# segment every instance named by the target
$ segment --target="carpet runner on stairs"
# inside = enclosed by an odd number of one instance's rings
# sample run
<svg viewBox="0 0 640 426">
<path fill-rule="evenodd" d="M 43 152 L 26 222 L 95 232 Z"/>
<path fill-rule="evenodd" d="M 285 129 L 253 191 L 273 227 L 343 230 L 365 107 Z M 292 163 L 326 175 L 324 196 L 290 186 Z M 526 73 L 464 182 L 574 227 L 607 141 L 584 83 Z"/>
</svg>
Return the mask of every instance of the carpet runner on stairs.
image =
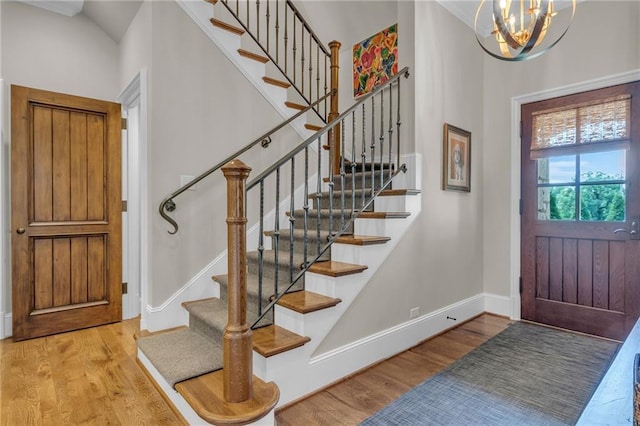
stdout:
<svg viewBox="0 0 640 426">
<path fill-rule="evenodd" d="M 339 191 L 341 178 L 334 178 L 333 203 L 330 202 L 329 192 L 308 195 L 313 204 L 307 215 L 307 229 L 305 233 L 305 210 L 294 210 L 293 231 L 286 228 L 279 231 L 277 266 L 275 250 L 265 250 L 262 257 L 263 269 L 263 290 L 261 296 L 258 289 L 260 256 L 257 251 L 247 253 L 247 321 L 250 326 L 259 317 L 258 306 L 267 307 L 276 291 L 274 280 L 277 271 L 279 294 L 283 291 L 300 271 L 305 261 L 305 239 L 307 243 L 306 261 L 311 262 L 317 255 L 319 249 L 328 242 L 330 222 L 335 233 L 351 219 L 352 200 L 355 199 L 356 207 L 361 206 L 363 195 L 371 196 L 370 184 L 380 182 L 379 165 L 365 165 L 364 170 L 376 169 L 375 180 L 371 178 L 371 172 L 366 173 L 363 186 L 362 172 L 355 171 L 356 190 L 351 190 L 352 179 L 350 173 L 346 173 L 345 186 L 350 189 Z M 185 380 L 221 369 L 223 365 L 222 352 L 222 336 L 227 320 L 227 294 L 228 277 L 223 275 L 212 277 L 220 286 L 220 297 L 182 303 L 189 314 L 189 328 L 151 335 L 138 338 L 138 347 L 172 387 Z M 316 306 L 307 309 L 316 309 L 333 306 L 339 303 L 339 299 L 315 300 L 324 296 L 307 293 L 292 294 L 304 290 L 304 277 L 290 289 L 291 295 L 279 304 L 292 309 L 292 297 L 305 300 Z M 314 265 L 315 270 L 333 267 L 339 269 L 334 276 L 341 276 L 339 268 L 346 268 L 344 274 L 360 272 L 367 267 L 354 269 L 352 265 L 328 262 L 332 258 L 328 249 L 319 260 L 325 262 Z M 273 310 L 258 323 L 256 327 L 264 327 L 273 324 Z M 272 247 L 275 247 L 275 231 L 266 231 L 265 236 L 272 239 Z M 305 343 L 309 339 L 295 335 L 298 342 L 292 348 Z M 346 228 L 344 236 L 353 235 L 353 223 Z M 320 214 L 320 234 L 316 233 Z M 384 168 L 385 178 L 390 174 L 389 170 Z M 344 199 L 344 213 L 339 207 Z"/>
</svg>

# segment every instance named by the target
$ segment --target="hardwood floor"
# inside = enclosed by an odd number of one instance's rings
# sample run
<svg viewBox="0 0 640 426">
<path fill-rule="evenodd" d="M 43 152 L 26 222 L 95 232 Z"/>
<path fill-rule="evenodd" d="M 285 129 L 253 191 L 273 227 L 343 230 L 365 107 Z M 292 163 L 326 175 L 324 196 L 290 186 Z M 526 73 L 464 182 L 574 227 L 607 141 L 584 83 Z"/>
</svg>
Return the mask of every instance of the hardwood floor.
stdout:
<svg viewBox="0 0 640 426">
<path fill-rule="evenodd" d="M 170 409 L 136 361 L 136 345 L 132 335 L 139 329 L 139 320 L 129 320 L 119 323 L 14 343 L 11 338 L 0 341 L 0 424 L 12 426 L 33 425 L 75 425 L 79 424 L 108 425 L 173 425 L 182 424 L 180 420 Z"/>
<path fill-rule="evenodd" d="M 404 352 L 371 367 L 323 390 L 301 401 L 276 412 L 277 426 L 348 425 L 356 425 L 431 376 L 435 374 L 503 330 L 512 323 L 509 319 L 488 314 L 484 314 L 447 332 L 424 342 Z"/>
<path fill-rule="evenodd" d="M 0 342 L 0 425 L 18 426 L 27 425 L 73 425 L 77 424 L 112 425 L 146 424 L 151 425 L 180 425 L 183 421 L 175 415 L 136 362 L 136 345 L 132 335 L 139 330 L 139 321 L 134 319 L 99 327 L 19 342 L 6 339 Z M 436 373 L 511 324 L 508 319 L 486 314 L 350 377 L 276 413 L 277 425 L 355 425 L 368 417 L 428 377 Z"/>
</svg>

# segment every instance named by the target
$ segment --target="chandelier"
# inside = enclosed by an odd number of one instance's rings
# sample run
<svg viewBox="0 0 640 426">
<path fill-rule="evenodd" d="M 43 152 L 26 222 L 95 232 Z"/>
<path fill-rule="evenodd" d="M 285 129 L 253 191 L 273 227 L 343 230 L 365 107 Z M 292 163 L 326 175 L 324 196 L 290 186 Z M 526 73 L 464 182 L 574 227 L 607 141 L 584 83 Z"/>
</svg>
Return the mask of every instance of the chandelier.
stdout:
<svg viewBox="0 0 640 426">
<path fill-rule="evenodd" d="M 555 45 L 566 33 L 575 13 L 576 0 L 570 0 L 572 8 L 570 18 L 558 21 L 557 17 L 558 13 L 552 0 L 482 0 L 476 12 L 474 26 L 477 40 L 484 51 L 495 58 L 508 61 L 520 61 L 537 57 Z M 488 17 L 488 7 L 491 3 L 492 25 L 493 29 L 491 33 L 495 39 L 496 44 L 492 43 L 490 37 L 484 37 L 478 22 L 481 15 Z"/>
</svg>

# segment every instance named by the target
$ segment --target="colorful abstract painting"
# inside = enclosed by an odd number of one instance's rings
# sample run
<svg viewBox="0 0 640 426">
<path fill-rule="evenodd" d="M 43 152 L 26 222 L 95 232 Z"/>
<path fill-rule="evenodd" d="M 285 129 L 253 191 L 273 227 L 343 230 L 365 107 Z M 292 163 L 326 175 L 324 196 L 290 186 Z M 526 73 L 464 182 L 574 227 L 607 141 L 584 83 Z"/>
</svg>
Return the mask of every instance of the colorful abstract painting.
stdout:
<svg viewBox="0 0 640 426">
<path fill-rule="evenodd" d="M 353 46 L 353 67 L 354 97 L 359 97 L 369 92 L 378 86 L 386 82 L 398 72 L 398 50 L 397 23 L 391 26 Z"/>
</svg>

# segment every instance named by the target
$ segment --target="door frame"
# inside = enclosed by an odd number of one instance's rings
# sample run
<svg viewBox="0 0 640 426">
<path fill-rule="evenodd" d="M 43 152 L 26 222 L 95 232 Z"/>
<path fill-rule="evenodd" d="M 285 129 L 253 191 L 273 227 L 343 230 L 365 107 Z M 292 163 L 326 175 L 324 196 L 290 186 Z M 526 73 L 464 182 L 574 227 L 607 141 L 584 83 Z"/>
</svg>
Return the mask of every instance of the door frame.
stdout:
<svg viewBox="0 0 640 426">
<path fill-rule="evenodd" d="M 148 202 L 147 167 L 148 79 L 146 67 L 132 79 L 116 100 L 122 105 L 123 117 L 127 117 L 130 109 L 137 108 L 138 113 L 136 131 L 134 135 L 127 131 L 127 152 L 122 154 L 124 158 L 126 154 L 127 174 L 127 186 L 126 190 L 128 209 L 127 213 L 128 233 L 123 236 L 123 242 L 127 247 L 127 258 L 122 260 L 129 265 L 129 277 L 128 294 L 123 295 L 123 320 L 141 315 L 140 329 L 146 329 L 146 311 L 144 307 L 148 305 L 148 286 L 150 273 L 149 266 L 148 249 L 149 221 L 144 219 L 148 218 L 149 207 Z"/>
<path fill-rule="evenodd" d="M 10 100 L 4 80 L 0 78 L 0 206 L 0 305 L 0 340 L 11 335 L 12 323 L 12 318 L 10 315 L 11 307 L 5 305 L 7 300 L 11 300 L 10 289 L 10 269 L 9 256 L 10 250 L 9 245 L 10 241 L 8 224 L 10 207 L 9 200 L 10 199 L 8 182 L 10 182 L 10 157 L 8 153 L 9 144 Z"/>
<path fill-rule="evenodd" d="M 511 319 L 521 320 L 521 308 L 520 285 L 519 281 L 521 273 L 521 230 L 520 226 L 521 220 L 520 209 L 521 187 L 521 141 L 520 137 L 521 105 L 562 96 L 574 94 L 640 80 L 640 69 L 630 71 L 550 89 L 513 97 L 511 103 L 511 140 L 518 142 L 512 144 L 511 161 L 510 228 L 510 283 Z"/>
</svg>

